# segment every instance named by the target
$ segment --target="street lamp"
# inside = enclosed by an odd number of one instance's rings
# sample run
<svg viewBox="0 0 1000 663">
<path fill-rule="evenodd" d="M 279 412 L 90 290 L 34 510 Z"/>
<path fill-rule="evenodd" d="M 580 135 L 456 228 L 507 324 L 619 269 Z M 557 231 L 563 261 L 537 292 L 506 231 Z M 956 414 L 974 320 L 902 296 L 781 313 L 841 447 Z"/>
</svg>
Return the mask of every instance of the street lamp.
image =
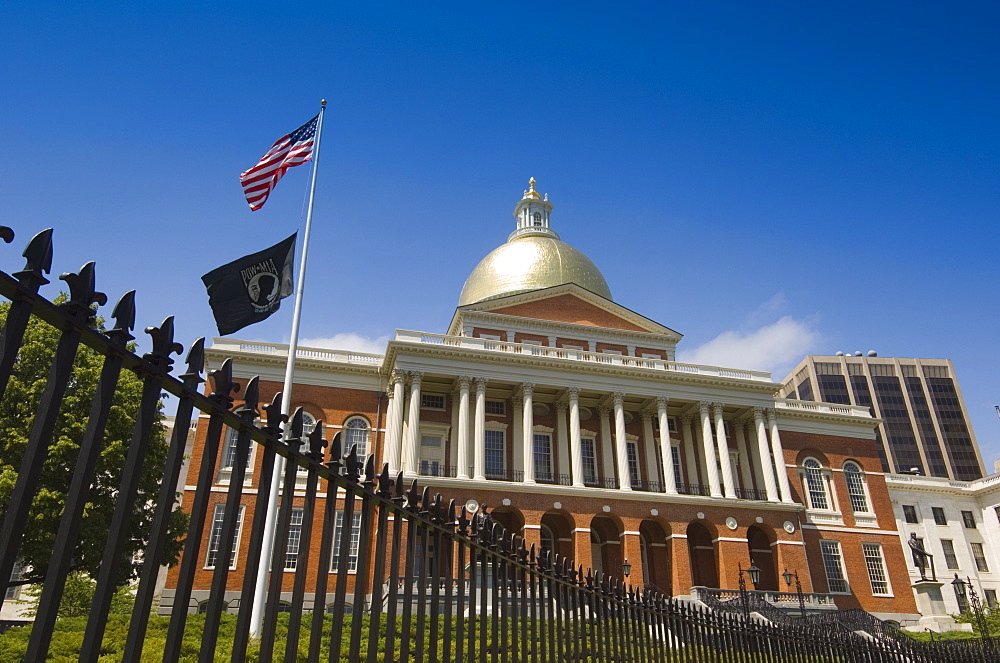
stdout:
<svg viewBox="0 0 1000 663">
<path fill-rule="evenodd" d="M 622 566 L 623 573 L 625 578 L 629 578 L 631 570 L 631 565 L 626 557 Z"/>
<path fill-rule="evenodd" d="M 793 573 L 786 568 L 782 575 L 790 591 L 793 578 L 794 577 L 801 616 L 802 618 L 806 616 L 804 597 L 797 571 Z"/>
<path fill-rule="evenodd" d="M 755 590 L 757 590 L 760 578 L 761 569 L 756 566 L 751 559 L 751 567 L 747 571 L 748 574 Z"/>
<path fill-rule="evenodd" d="M 961 581 L 956 572 L 955 577 L 951 584 L 955 587 L 956 594 L 963 598 L 966 598 L 966 591 L 968 591 L 968 604 L 972 611 L 980 632 L 983 647 L 992 646 L 992 641 L 989 636 L 989 633 L 982 604 L 978 595 L 974 588 L 971 578 L 967 577 L 965 581 Z"/>
</svg>

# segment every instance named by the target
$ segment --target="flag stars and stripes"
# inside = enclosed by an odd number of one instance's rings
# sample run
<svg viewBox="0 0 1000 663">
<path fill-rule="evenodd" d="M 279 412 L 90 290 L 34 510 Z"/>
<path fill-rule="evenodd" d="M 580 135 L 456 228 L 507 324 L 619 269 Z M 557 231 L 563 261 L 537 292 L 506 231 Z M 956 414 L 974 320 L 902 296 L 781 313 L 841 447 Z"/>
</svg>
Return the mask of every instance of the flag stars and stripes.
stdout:
<svg viewBox="0 0 1000 663">
<path fill-rule="evenodd" d="M 289 134 L 278 139 L 256 165 L 240 175 L 240 180 L 248 203 L 253 211 L 260 209 L 277 183 L 289 168 L 308 162 L 312 159 L 319 115 L 309 121 Z"/>
</svg>

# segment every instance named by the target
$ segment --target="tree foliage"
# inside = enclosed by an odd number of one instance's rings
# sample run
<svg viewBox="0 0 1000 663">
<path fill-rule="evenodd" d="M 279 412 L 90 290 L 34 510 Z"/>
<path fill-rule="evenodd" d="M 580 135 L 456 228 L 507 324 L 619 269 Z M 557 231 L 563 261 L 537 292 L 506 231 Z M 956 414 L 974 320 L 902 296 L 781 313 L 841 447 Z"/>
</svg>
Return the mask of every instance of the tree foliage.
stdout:
<svg viewBox="0 0 1000 663">
<path fill-rule="evenodd" d="M 29 582 L 42 578 L 46 571 L 102 368 L 105 357 L 82 344 L 77 352 L 70 382 L 60 409 L 20 550 L 20 563 L 26 568 Z M 119 378 L 80 530 L 80 535 L 73 557 L 72 569 L 95 577 L 101 563 L 105 539 L 109 530 L 127 451 L 129 446 L 142 392 L 142 379 L 125 369 Z M 44 390 L 60 332 L 43 321 L 33 317 L 29 324 L 5 395 L 0 405 L 0 516 L 6 513 L 37 406 Z M 147 541 L 168 446 L 162 423 L 161 402 L 139 483 L 139 493 L 133 510 L 126 553 L 133 563 L 123 564 L 118 579 L 120 585 L 137 576 L 141 563 L 141 553 Z M 171 543 L 160 563 L 173 564 L 181 549 L 181 540 L 187 517 L 175 509 L 170 523 Z M 10 304 L 0 304 L 0 325 L 6 318 Z M 93 325 L 103 331 L 103 319 L 97 318 Z"/>
</svg>

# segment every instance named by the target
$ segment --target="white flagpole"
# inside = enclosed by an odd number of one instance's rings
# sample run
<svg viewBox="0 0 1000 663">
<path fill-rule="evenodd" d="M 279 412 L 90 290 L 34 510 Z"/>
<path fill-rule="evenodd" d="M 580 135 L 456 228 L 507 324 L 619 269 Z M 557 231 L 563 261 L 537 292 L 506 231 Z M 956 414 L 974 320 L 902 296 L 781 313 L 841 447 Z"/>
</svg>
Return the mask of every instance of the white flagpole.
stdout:
<svg viewBox="0 0 1000 663">
<path fill-rule="evenodd" d="M 313 167 L 308 207 L 303 240 L 290 339 L 282 394 L 281 413 L 287 415 L 290 411 L 296 356 L 307 261 L 321 141 L 323 121 L 327 102 L 324 98 L 321 102 L 321 108 L 317 124 L 315 148 L 312 155 Z M 284 469 L 284 458 L 278 455 L 271 476 L 268 508 L 265 524 L 251 616 L 250 632 L 253 637 L 259 637 L 261 631 L 271 559 L 274 542 L 278 504 L 277 500 Z"/>
</svg>

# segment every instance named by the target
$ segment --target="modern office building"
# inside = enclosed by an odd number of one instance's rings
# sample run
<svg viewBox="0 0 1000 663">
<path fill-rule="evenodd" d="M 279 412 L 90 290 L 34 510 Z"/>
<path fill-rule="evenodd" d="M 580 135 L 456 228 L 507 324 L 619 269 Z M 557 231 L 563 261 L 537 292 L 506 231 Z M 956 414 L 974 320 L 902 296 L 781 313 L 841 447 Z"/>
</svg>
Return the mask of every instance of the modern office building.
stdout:
<svg viewBox="0 0 1000 663">
<path fill-rule="evenodd" d="M 882 420 L 876 429 L 883 471 L 898 473 L 918 473 L 922 475 L 969 481 L 985 476 L 984 467 L 951 360 L 945 359 L 900 358 L 838 353 L 832 356 L 810 355 L 803 359 L 784 379 L 781 395 L 786 398 L 870 407 L 874 416 Z"/>
<path fill-rule="evenodd" d="M 795 591 L 782 581 L 783 571 L 796 572 L 810 601 L 821 608 L 862 608 L 885 618 L 914 623 L 918 617 L 875 438 L 875 422 L 867 405 L 812 404 L 777 397 L 782 385 L 765 372 L 679 363 L 674 358 L 681 334 L 616 302 L 603 275 L 588 257 L 562 240 L 549 223 L 553 205 L 535 190 L 533 179 L 514 209 L 516 225 L 508 240 L 481 260 L 466 280 L 450 322 L 442 320 L 440 333 L 399 330 L 381 354 L 299 348 L 292 404 L 345 440 L 407 478 L 461 504 L 488 505 L 494 519 L 535 546 L 620 578 L 629 562 L 629 582 L 681 596 L 738 588 L 739 566 L 761 568 L 760 589 Z M 288 346 L 217 338 L 205 358 L 211 370 L 230 357 L 238 380 L 259 376 L 262 402 L 281 387 Z M 225 494 L 235 456 L 231 437 L 211 472 L 217 485 L 201 549 L 205 554 L 188 610 L 205 601 L 218 555 Z M 290 599 L 293 570 L 317 557 L 321 527 L 313 526 L 311 540 L 303 540 L 301 497 L 295 496 L 284 587 Z M 229 593 L 236 599 L 248 555 L 248 537 L 236 532 L 237 552 L 230 560 Z M 251 526 L 255 488 L 266 483 L 253 453 L 239 528 Z M 336 541 L 351 531 L 351 556 L 355 561 L 372 542 L 359 540 L 357 521 L 336 524 Z M 190 476 L 200 475 L 206 426 L 202 425 L 192 454 Z M 446 566 L 455 562 L 418 547 L 419 564 Z M 308 596 L 306 608 L 321 609 L 326 597 Z M 170 579 L 160 609 L 173 607 Z M 184 488 L 184 504 L 193 499 L 194 485 Z M 350 575 L 349 587 L 371 580 Z"/>
</svg>

